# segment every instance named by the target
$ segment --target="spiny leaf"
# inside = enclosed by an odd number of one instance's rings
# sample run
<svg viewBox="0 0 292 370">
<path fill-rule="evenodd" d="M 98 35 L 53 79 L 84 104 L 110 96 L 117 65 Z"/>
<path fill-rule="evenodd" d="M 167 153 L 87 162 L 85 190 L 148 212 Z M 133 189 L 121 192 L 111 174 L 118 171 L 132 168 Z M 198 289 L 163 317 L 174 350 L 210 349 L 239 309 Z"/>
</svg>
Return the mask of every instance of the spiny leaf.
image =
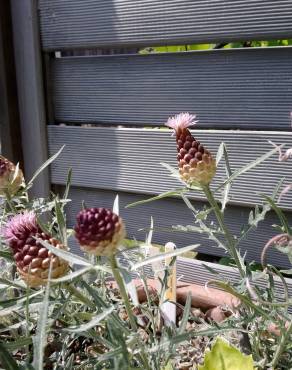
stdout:
<svg viewBox="0 0 292 370">
<path fill-rule="evenodd" d="M 243 354 L 237 349 L 229 344 L 227 341 L 222 338 L 218 337 L 212 347 L 211 351 L 206 352 L 204 360 L 204 365 L 200 366 L 199 364 L 199 370 L 254 370 L 252 355 L 247 356 Z"/>
<path fill-rule="evenodd" d="M 215 192 L 217 191 L 228 184 L 229 183 L 233 181 L 239 176 L 246 172 L 255 167 L 273 155 L 278 151 L 278 148 L 275 148 L 261 156 L 255 160 L 251 162 L 237 170 L 233 172 L 233 174 L 226 180 L 216 188 Z M 283 145 L 279 146 L 280 148 L 284 146 L 286 144 L 281 144 Z"/>
</svg>

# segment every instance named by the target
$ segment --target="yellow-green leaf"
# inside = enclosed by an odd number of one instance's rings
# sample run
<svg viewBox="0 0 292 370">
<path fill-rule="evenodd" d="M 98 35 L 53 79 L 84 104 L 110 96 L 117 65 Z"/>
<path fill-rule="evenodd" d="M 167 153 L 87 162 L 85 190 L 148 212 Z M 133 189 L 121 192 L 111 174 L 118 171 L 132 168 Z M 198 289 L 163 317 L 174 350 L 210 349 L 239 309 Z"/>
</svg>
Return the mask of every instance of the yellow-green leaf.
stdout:
<svg viewBox="0 0 292 370">
<path fill-rule="evenodd" d="M 243 354 L 237 349 L 229 344 L 227 341 L 222 338 L 218 337 L 212 347 L 210 351 L 206 352 L 203 366 L 199 366 L 199 370 L 255 370 L 253 364 L 253 360 L 251 355 L 248 356 Z"/>
</svg>

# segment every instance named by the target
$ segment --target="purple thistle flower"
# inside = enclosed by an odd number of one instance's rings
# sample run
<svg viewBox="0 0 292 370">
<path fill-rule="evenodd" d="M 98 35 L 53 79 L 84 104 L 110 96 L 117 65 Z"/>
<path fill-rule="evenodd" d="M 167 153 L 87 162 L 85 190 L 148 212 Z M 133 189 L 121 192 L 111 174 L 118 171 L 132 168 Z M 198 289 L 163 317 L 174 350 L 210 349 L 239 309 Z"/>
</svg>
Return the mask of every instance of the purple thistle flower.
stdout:
<svg viewBox="0 0 292 370">
<path fill-rule="evenodd" d="M 37 286 L 45 284 L 49 274 L 50 265 L 52 266 L 51 277 L 56 278 L 64 275 L 68 268 L 68 263 L 47 250 L 37 239 L 41 239 L 48 242 L 49 244 L 58 249 L 67 249 L 58 240 L 43 232 L 37 222 L 35 213 L 31 211 L 26 211 L 12 217 L 1 231 L 2 235 L 13 252 L 16 265 L 19 273 L 29 286 Z"/>
<path fill-rule="evenodd" d="M 177 149 L 177 158 L 180 176 L 183 181 L 189 185 L 208 185 L 212 180 L 216 171 L 216 162 L 209 151 L 205 149 L 203 145 L 195 138 L 189 130 L 189 127 L 196 124 L 195 116 L 188 113 L 182 113 L 169 118 L 165 125 L 174 129 L 176 135 Z"/>
<path fill-rule="evenodd" d="M 125 228 L 121 218 L 110 210 L 103 208 L 92 208 L 80 211 L 77 216 L 77 223 L 75 227 L 75 235 L 82 249 L 91 254 L 107 256 L 114 254 L 121 241 L 125 236 Z"/>
</svg>

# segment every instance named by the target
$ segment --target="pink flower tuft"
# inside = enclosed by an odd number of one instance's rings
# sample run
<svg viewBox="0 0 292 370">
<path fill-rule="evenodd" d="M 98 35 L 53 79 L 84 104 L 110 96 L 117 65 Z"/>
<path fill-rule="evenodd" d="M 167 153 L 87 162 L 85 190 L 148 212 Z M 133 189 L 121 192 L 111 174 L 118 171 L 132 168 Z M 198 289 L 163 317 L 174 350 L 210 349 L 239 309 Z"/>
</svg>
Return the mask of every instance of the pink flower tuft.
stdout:
<svg viewBox="0 0 292 370">
<path fill-rule="evenodd" d="M 196 116 L 188 113 L 181 113 L 179 114 L 169 118 L 165 125 L 175 130 L 187 128 L 191 126 L 196 124 L 199 121 L 195 121 Z"/>
<path fill-rule="evenodd" d="M 18 214 L 14 216 L 8 221 L 6 225 L 1 231 L 1 233 L 6 240 L 9 244 L 14 241 L 17 241 L 18 239 L 22 239 L 21 237 L 33 232 L 38 232 L 39 228 L 37 224 L 36 217 L 35 213 L 31 211 L 25 211 L 24 213 Z"/>
</svg>

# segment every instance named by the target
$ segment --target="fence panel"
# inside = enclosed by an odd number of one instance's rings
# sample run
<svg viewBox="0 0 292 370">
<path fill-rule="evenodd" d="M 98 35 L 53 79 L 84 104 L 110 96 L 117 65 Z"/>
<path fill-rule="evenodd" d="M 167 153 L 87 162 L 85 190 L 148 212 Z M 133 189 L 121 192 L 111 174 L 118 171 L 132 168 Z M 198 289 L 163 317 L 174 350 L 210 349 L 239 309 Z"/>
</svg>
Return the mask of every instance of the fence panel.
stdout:
<svg viewBox="0 0 292 370">
<path fill-rule="evenodd" d="M 55 153 L 62 145 L 66 144 L 64 151 L 59 158 L 52 166 L 52 182 L 58 184 L 66 184 L 66 172 L 69 167 L 73 168 L 72 185 L 86 187 L 128 191 L 149 194 L 161 193 L 182 186 L 177 180 L 169 176 L 168 171 L 161 166 L 159 162 L 166 162 L 176 167 L 176 147 L 175 140 L 170 131 L 166 131 L 151 129 L 133 129 L 95 128 L 59 126 L 49 125 L 48 130 L 50 154 Z M 252 131 L 244 132 L 240 131 L 198 130 L 193 133 L 215 156 L 220 143 L 224 140 L 229 150 L 231 167 L 233 171 L 266 153 L 273 148 L 268 139 L 278 144 L 285 143 L 292 148 L 292 133 L 276 133 Z M 241 205 L 261 204 L 262 199 L 259 193 L 265 193 L 270 195 L 282 176 L 286 178 L 286 183 L 292 183 L 292 165 L 291 161 L 279 163 L 277 153 L 259 166 L 239 177 L 231 189 L 232 202 Z M 214 183 L 214 187 L 225 178 L 225 170 L 220 164 Z M 285 196 L 280 204 L 285 208 L 292 209 L 292 200 L 290 196 Z M 202 195 L 196 192 L 195 199 L 203 199 Z"/>
<path fill-rule="evenodd" d="M 232 128 L 272 130 L 282 129 L 291 130 L 290 112 L 292 108 L 292 69 L 291 64 L 292 48 L 271 49 L 229 50 L 157 55 L 135 55 L 123 56 L 58 58 L 54 60 L 51 71 L 55 116 L 56 122 L 117 124 L 148 125 L 160 126 L 168 116 L 183 111 L 196 112 L 200 121 L 198 126 L 206 128 Z"/>
<path fill-rule="evenodd" d="M 143 46 L 190 43 L 198 43 L 258 39 L 259 40 L 287 38 L 292 37 L 292 4 L 290 0 L 227 0 L 195 0 L 162 0 L 158 1 L 146 0 L 133 1 L 129 0 L 39 0 L 41 32 L 44 50 L 57 50 L 67 48 L 84 48 L 100 46 L 126 46 L 130 45 Z"/>
</svg>

